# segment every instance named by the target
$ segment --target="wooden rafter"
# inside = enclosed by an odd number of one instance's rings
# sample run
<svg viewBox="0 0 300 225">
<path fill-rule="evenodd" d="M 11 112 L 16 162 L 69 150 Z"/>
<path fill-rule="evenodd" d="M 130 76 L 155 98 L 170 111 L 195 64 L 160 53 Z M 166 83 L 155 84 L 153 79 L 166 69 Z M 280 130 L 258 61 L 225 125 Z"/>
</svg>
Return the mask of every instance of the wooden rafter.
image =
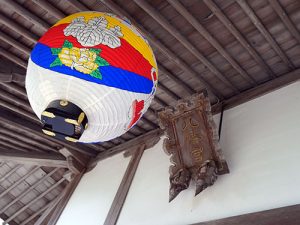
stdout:
<svg viewBox="0 0 300 225">
<path fill-rule="evenodd" d="M 20 165 L 17 165 L 7 173 L 5 175 L 1 177 L 0 178 L 0 182 L 4 181 L 6 178 L 10 176 L 14 173 L 23 166 L 19 164 Z"/>
<path fill-rule="evenodd" d="M 165 29 L 181 43 L 189 51 L 199 60 L 206 66 L 208 67 L 210 71 L 216 75 L 219 79 L 229 87 L 236 93 L 240 92 L 239 91 L 231 81 L 222 74 L 221 73 L 209 60 L 186 39 L 178 30 L 174 27 L 147 2 L 143 0 L 134 0 L 135 3 L 144 10 L 154 19 Z M 199 74 L 198 78 L 210 91 L 220 98 L 222 98 L 222 96 L 221 92 L 217 90 L 202 77 Z"/>
<path fill-rule="evenodd" d="M 44 192 L 42 193 L 31 201 L 25 205 L 12 215 L 7 219 L 4 222 L 4 224 L 6 224 L 13 220 L 13 219 L 21 213 L 28 208 L 33 204 L 43 197 L 51 191 L 57 187 L 63 182 L 66 180 L 64 177 L 63 177 Z"/>
<path fill-rule="evenodd" d="M 253 58 L 257 63 L 263 69 L 268 73 L 270 77 L 274 78 L 276 77 L 273 72 L 270 68 L 264 61 L 261 57 L 251 45 L 240 32 L 230 20 L 214 2 L 213 0 L 204 0 L 205 3 L 219 20 L 231 33 L 236 39 L 247 51 Z"/>
<path fill-rule="evenodd" d="M 0 38 L 3 42 L 4 41 L 9 44 L 15 48 L 16 48 L 23 53 L 28 56 L 30 55 L 30 49 L 25 46 L 19 42 L 15 40 L 8 35 L 1 31 L 0 32 Z"/>
<path fill-rule="evenodd" d="M 182 60 L 174 53 L 169 49 L 150 33 L 142 26 L 135 21 L 133 17 L 132 17 L 123 9 L 115 3 L 113 1 L 105 0 L 101 0 L 101 1 L 105 6 L 109 8 L 115 13 L 121 16 L 123 16 L 131 20 L 132 23 L 144 34 L 154 47 L 164 54 L 167 58 L 173 62 L 180 68 L 187 73 L 191 75 L 195 78 L 199 76 L 196 72 L 195 72 Z M 185 82 L 169 72 L 167 72 L 161 64 L 158 64 L 159 70 L 161 72 L 171 79 L 176 83 L 183 87 L 186 92 L 190 94 L 192 94 L 196 92 L 187 84 Z M 72 1 L 72 5 L 73 3 L 75 1 Z"/>
<path fill-rule="evenodd" d="M 289 17 L 286 13 L 282 6 L 280 4 L 278 0 L 269 0 L 269 2 L 273 8 L 274 10 L 281 19 L 290 32 L 298 42 L 300 45 L 300 34 L 296 27 L 293 23 Z"/>
<path fill-rule="evenodd" d="M 25 76 L 17 73 L 4 73 L 0 72 L 0 82 L 8 82 L 6 83 L 13 82 L 19 83 L 25 82 Z"/>
<path fill-rule="evenodd" d="M 21 195 L 16 196 L 16 198 L 9 203 L 4 207 L 1 209 L 0 210 L 0 214 L 2 214 L 4 212 L 14 204 L 17 202 L 29 193 L 35 188 L 39 185 L 45 181 L 60 169 L 61 168 L 56 168 L 44 176 L 36 182 L 25 191 L 21 193 L 19 194 Z"/>
<path fill-rule="evenodd" d="M 21 141 L 21 142 L 30 144 L 31 146 L 35 146 L 35 147 L 44 151 L 57 151 L 54 148 L 39 142 L 26 136 L 20 134 L 14 131 L 8 129 L 0 128 L 0 134 L 6 135 L 12 137 L 17 140 Z"/>
<path fill-rule="evenodd" d="M 66 193 L 57 205 L 55 209 L 51 212 L 51 216 L 48 221 L 47 224 L 47 225 L 51 225 L 56 224 L 60 216 L 63 211 L 76 188 L 82 178 L 85 171 L 82 171 L 79 175 L 75 176 L 73 180 L 68 184 L 67 188 Z"/>
<path fill-rule="evenodd" d="M 1 99 L 0 98 L 0 103 L 1 107 L 3 107 L 10 110 L 15 112 L 23 116 L 24 116 L 35 123 L 36 124 L 40 124 L 40 122 L 36 116 L 31 113 L 30 113 L 19 107 L 15 105 L 8 102 L 4 101 Z"/>
<path fill-rule="evenodd" d="M 31 0 L 35 3 L 39 5 L 47 11 L 51 13 L 51 15 L 57 18 L 58 19 L 64 18 L 66 15 L 55 7 L 50 3 L 48 1 L 44 0 Z"/>
<path fill-rule="evenodd" d="M 71 184 L 70 182 L 59 195 L 53 200 L 49 203 L 47 204 L 47 208 L 43 213 L 38 219 L 35 223 L 34 225 L 40 225 L 44 223 L 45 221 L 45 220 L 51 212 L 57 205 L 63 197 L 67 194 L 69 184 L 70 186 Z"/>
<path fill-rule="evenodd" d="M 23 97 L 27 99 L 27 96 L 25 92 L 24 93 L 24 89 L 19 86 L 15 85 L 17 84 L 11 83 L 2 83 L 1 82 L 0 87 L 3 86 L 8 89 L 12 90 L 17 93 L 21 95 Z"/>
<path fill-rule="evenodd" d="M 45 153 L 35 153 L 30 152 L 24 153 L 13 151 L 0 151 L 0 160 L 2 161 L 6 161 L 13 162 L 19 164 L 24 164 L 50 167 L 67 168 L 68 168 L 68 164 L 66 158 L 60 154 L 56 153 L 47 154 Z"/>
<path fill-rule="evenodd" d="M 160 83 L 158 87 L 158 89 L 162 89 L 160 90 L 166 93 L 170 96 L 175 100 L 177 100 L 181 98 L 174 92 L 169 89 L 161 83 Z"/>
<path fill-rule="evenodd" d="M 265 27 L 260 20 L 253 10 L 245 0 L 236 0 L 236 1 L 240 6 L 246 14 L 250 19 L 254 25 L 260 32 L 269 43 L 272 47 L 274 50 L 285 64 L 292 69 L 294 69 L 295 68 L 291 61 L 288 58 L 275 40 L 270 33 Z"/>
<path fill-rule="evenodd" d="M 159 64 L 158 63 L 159 71 L 161 72 L 168 78 L 172 79 L 175 83 L 183 87 L 183 88 L 187 94 L 191 95 L 196 92 L 186 83 L 187 82 L 181 80 L 171 73 L 164 68 L 163 65 Z"/>
<path fill-rule="evenodd" d="M 19 58 L 5 49 L 1 47 L 0 48 L 0 55 L 9 60 L 26 69 L 27 67 L 27 63 L 23 60 Z"/>
<path fill-rule="evenodd" d="M 13 144 L 8 142 L 2 141 L 0 141 L 0 148 L 5 150 L 6 149 L 16 150 L 22 152 L 29 152 L 29 151 L 21 147 L 16 146 Z"/>
<path fill-rule="evenodd" d="M 17 140 L 11 137 L 2 135 L 0 133 L 0 139 L 1 143 L 9 143 L 13 145 L 14 146 L 24 149 L 24 151 L 28 152 L 35 151 L 41 153 L 45 152 L 43 151 L 38 148 L 36 148 L 36 147 L 26 143 L 20 142 L 18 141 L 20 140 Z"/>
<path fill-rule="evenodd" d="M 4 191 L 0 193 L 0 198 L 1 198 L 7 194 L 12 190 L 15 188 L 30 176 L 39 170 L 41 168 L 38 166 L 34 166 L 36 167 L 32 167 L 34 168 L 30 170 L 32 171 L 30 171 L 24 176 L 20 177 L 20 179 L 18 180 L 10 186 Z"/>
<path fill-rule="evenodd" d="M 188 21 L 204 38 L 222 55 L 230 64 L 235 70 L 239 72 L 240 75 L 247 81 L 253 85 L 257 85 L 257 83 L 255 79 L 248 74 L 247 73 L 238 63 L 221 45 L 209 32 L 203 25 L 201 25 L 199 21 L 197 21 L 193 15 L 178 1 L 168 0 L 169 4 L 170 4 Z"/>
<path fill-rule="evenodd" d="M 253 213 L 249 213 L 241 215 L 230 217 L 212 221 L 196 223 L 191 225 L 242 225 L 240 224 L 247 225 L 271 225 L 269 224 L 276 225 L 291 225 L 300 224 L 300 205 L 298 204 L 299 205 L 295 205 L 263 211 Z"/>
<path fill-rule="evenodd" d="M 3 3 L 7 5 L 7 6 L 11 8 L 21 16 L 28 20 L 29 21 L 33 24 L 37 26 L 44 31 L 45 31 L 50 27 L 47 23 L 25 8 L 23 7 L 18 3 L 14 1 L 5 1 L 1 0 L 1 3 Z"/>
<path fill-rule="evenodd" d="M 144 144 L 146 145 L 146 149 L 150 148 L 151 147 L 158 142 L 159 138 L 163 133 L 162 129 L 156 128 L 158 129 L 153 130 L 142 135 L 134 139 L 130 140 L 123 144 L 114 147 L 108 150 L 102 154 L 100 154 L 95 158 L 90 160 L 89 167 L 94 167 L 97 162 L 114 154 L 116 154 L 125 151 L 129 151 L 136 148 L 136 146 L 138 146 Z"/>
<path fill-rule="evenodd" d="M 27 224 L 32 220 L 41 214 L 53 204 L 54 203 L 50 202 L 44 206 L 37 211 L 26 219 L 19 224 L 21 225 L 25 225 Z M 54 201 L 57 199 L 52 200 Z"/>
<path fill-rule="evenodd" d="M 15 32 L 20 34 L 29 40 L 35 43 L 38 39 L 38 36 L 37 36 L 26 29 L 15 22 L 9 18 L 8 18 L 0 13 L 0 23 L 1 23 L 8 27 Z"/>
</svg>

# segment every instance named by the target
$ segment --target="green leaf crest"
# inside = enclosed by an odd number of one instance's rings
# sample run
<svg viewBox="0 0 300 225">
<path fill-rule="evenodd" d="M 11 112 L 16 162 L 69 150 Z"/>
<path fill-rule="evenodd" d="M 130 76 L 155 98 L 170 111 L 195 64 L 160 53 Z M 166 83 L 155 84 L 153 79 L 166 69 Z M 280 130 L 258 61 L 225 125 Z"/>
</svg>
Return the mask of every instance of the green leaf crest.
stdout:
<svg viewBox="0 0 300 225">
<path fill-rule="evenodd" d="M 91 76 L 99 79 L 102 80 L 102 75 L 98 69 L 95 70 L 90 73 Z"/>
<path fill-rule="evenodd" d="M 63 65 L 62 64 L 61 60 L 60 60 L 58 56 L 50 65 L 50 67 L 59 66 Z"/>
<path fill-rule="evenodd" d="M 65 48 L 69 48 L 69 49 L 73 47 L 73 44 L 67 40 L 65 40 L 63 46 L 61 47 Z"/>
</svg>

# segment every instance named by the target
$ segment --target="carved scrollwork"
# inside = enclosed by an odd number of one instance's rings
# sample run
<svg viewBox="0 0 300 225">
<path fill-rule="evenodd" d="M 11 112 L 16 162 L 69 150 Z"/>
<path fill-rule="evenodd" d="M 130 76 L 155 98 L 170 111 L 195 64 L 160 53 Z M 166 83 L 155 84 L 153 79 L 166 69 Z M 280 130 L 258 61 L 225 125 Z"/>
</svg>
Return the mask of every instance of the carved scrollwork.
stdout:
<svg viewBox="0 0 300 225">
<path fill-rule="evenodd" d="M 211 112 L 210 100 L 203 94 L 194 94 L 188 99 L 179 101 L 174 108 L 169 107 L 159 113 L 159 121 L 161 128 L 165 131 L 166 138 L 164 141 L 164 149 L 167 154 L 171 156 L 170 160 L 172 164 L 169 171 L 170 173 L 170 201 L 172 201 L 182 190 L 187 189 L 191 179 L 196 183 L 196 195 L 198 194 L 207 187 L 213 184 L 217 178 L 217 175 L 224 174 L 229 172 L 226 162 L 224 159 L 218 140 L 218 135 Z"/>
</svg>

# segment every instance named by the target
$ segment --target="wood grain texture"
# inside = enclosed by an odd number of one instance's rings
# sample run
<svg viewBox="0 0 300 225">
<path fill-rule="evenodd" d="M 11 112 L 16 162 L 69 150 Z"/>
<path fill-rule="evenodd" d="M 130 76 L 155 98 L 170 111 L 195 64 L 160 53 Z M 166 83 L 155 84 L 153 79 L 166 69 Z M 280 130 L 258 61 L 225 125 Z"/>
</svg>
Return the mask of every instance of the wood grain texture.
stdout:
<svg viewBox="0 0 300 225">
<path fill-rule="evenodd" d="M 104 225 L 113 225 L 117 224 L 118 218 L 124 204 L 130 187 L 135 174 L 141 158 L 145 149 L 145 145 L 140 145 L 133 155 L 128 165 L 122 180 L 119 187 L 106 218 Z"/>
<path fill-rule="evenodd" d="M 28 153 L 24 153 L 9 151 L 0 151 L 0 160 L 3 161 L 7 161 L 17 163 L 19 164 L 43 166 L 52 167 L 57 167 L 68 168 L 68 164 L 65 157 L 64 157 L 60 154 L 53 154 L 55 153 L 50 154 L 29 152 Z"/>
<path fill-rule="evenodd" d="M 292 206 L 291 206 L 279 208 L 253 213 L 236 216 L 222 219 L 218 220 L 198 223 L 192 224 L 195 225 L 295 225 L 300 224 L 300 205 L 294 205 Z"/>
</svg>

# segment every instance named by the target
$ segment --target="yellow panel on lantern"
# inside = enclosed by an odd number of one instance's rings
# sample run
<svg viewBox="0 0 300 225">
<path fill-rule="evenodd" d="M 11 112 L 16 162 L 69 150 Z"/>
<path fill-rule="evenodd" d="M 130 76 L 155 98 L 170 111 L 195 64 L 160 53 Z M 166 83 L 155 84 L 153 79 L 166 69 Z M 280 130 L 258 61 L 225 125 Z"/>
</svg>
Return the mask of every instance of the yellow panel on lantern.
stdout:
<svg viewBox="0 0 300 225">
<path fill-rule="evenodd" d="M 155 59 L 155 58 L 151 49 L 145 42 L 142 37 L 137 36 L 137 34 L 135 33 L 123 23 L 118 19 L 104 13 L 98 12 L 79 12 L 81 13 L 76 13 L 69 16 L 61 20 L 53 26 L 56 26 L 62 24 L 70 23 L 76 18 L 81 17 L 79 16 L 84 17 L 85 22 L 87 22 L 91 19 L 96 17 L 103 16 L 108 22 L 110 26 L 120 26 L 121 29 L 124 36 L 122 38 L 128 42 L 131 45 L 139 52 L 140 52 L 147 61 L 157 70 L 157 65 Z"/>
</svg>

